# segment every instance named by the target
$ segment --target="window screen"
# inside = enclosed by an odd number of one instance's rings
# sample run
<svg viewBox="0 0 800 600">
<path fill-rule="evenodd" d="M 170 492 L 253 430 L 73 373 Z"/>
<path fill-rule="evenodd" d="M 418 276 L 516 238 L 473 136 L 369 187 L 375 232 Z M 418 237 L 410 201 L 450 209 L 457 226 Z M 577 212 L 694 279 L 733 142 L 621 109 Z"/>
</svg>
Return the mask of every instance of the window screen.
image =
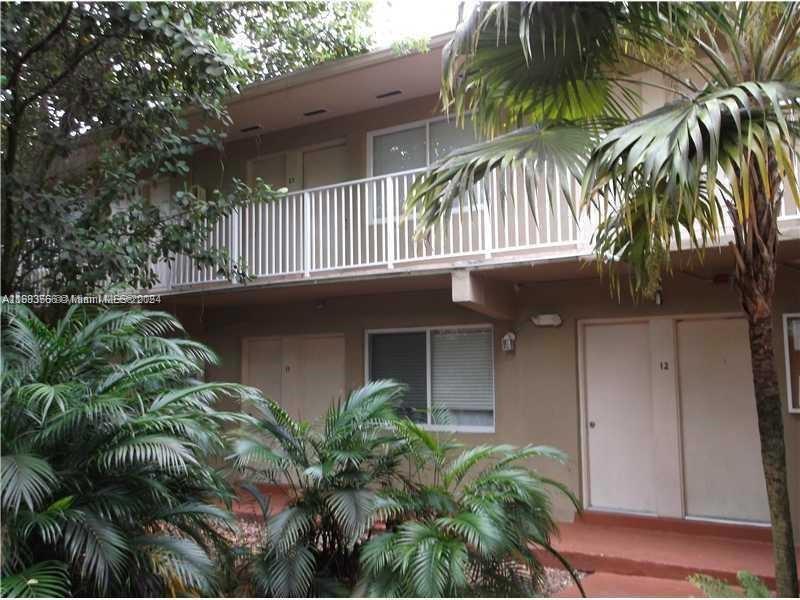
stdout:
<svg viewBox="0 0 800 600">
<path fill-rule="evenodd" d="M 394 379 L 410 385 L 403 406 L 406 414 L 418 422 L 430 425 L 464 427 L 491 428 L 494 423 L 493 333 L 491 328 L 433 328 L 423 331 L 369 334 L 369 379 Z M 428 386 L 428 373 L 432 381 Z"/>
<path fill-rule="evenodd" d="M 463 128 L 459 127 L 454 121 L 443 120 L 430 123 L 430 135 L 431 155 L 430 157 L 432 162 L 443 158 L 453 150 L 473 144 L 476 140 L 472 123 L 470 119 L 466 119 Z"/>
<path fill-rule="evenodd" d="M 456 425 L 484 425 L 491 426 L 493 422 L 493 403 L 492 335 L 491 330 L 432 330 L 431 335 L 431 352 L 432 406 L 436 409 L 443 409 L 445 422 L 449 418 Z M 433 418 L 437 418 L 439 411 L 433 410 Z"/>
<path fill-rule="evenodd" d="M 375 136 L 373 140 L 373 175 L 381 175 L 425 167 L 427 163 L 427 150 L 426 129 L 424 125 L 416 128 Z"/>
<path fill-rule="evenodd" d="M 371 380 L 386 379 L 393 379 L 408 385 L 408 390 L 404 398 L 403 407 L 405 414 L 414 421 L 423 422 L 427 421 L 427 377 L 426 332 L 418 332 L 375 334 L 370 336 L 370 376 Z"/>
</svg>

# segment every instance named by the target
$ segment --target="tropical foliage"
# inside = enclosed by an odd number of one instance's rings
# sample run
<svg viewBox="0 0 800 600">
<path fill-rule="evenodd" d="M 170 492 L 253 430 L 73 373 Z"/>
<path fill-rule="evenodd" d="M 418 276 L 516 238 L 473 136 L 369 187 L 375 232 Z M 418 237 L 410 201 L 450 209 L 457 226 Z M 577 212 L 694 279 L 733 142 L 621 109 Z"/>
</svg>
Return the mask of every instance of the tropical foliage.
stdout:
<svg viewBox="0 0 800 600">
<path fill-rule="evenodd" d="M 761 579 L 746 571 L 741 571 L 737 573 L 737 579 L 742 591 L 740 592 L 736 590 L 731 586 L 723 581 L 706 575 L 694 575 L 689 577 L 689 581 L 697 587 L 709 598 L 769 598 L 773 596 Z"/>
<path fill-rule="evenodd" d="M 600 222 L 593 239 L 600 269 L 609 264 L 614 286 L 622 273 L 628 273 L 634 296 L 655 294 L 670 263 L 670 250 L 686 242 L 700 252 L 724 230 L 732 235 L 733 270 L 741 304 L 749 319 L 753 376 L 776 555 L 779 595 L 799 595 L 788 495 L 781 402 L 773 352 L 772 310 L 778 249 L 778 216 L 782 202 L 800 202 L 796 172 L 800 107 L 800 7 L 795 3 L 674 3 L 618 2 L 600 3 L 480 2 L 460 25 L 444 53 L 442 96 L 446 107 L 462 122 L 468 113 L 485 142 L 460 149 L 443 159 L 415 184 L 406 205 L 422 214 L 423 226 L 428 228 L 451 210 L 457 196 L 468 195 L 490 171 L 510 166 L 524 170 L 527 183 L 546 166 L 549 199 L 563 194 L 575 212 L 586 210 Z M 581 183 L 581 197 L 570 194 L 570 179 Z"/>
<path fill-rule="evenodd" d="M 368 537 L 375 520 L 375 504 L 379 490 L 395 484 L 402 478 L 400 466 L 403 453 L 401 441 L 391 432 L 395 418 L 393 404 L 404 388 L 391 382 L 379 381 L 355 390 L 342 402 L 331 407 L 321 424 L 295 420 L 273 400 L 263 404 L 258 424 L 237 432 L 232 459 L 235 466 L 246 473 L 250 484 L 246 488 L 261 501 L 267 528 L 267 543 L 253 562 L 252 572 L 257 591 L 266 596 L 282 596 L 335 595 L 353 585 L 358 571 L 358 555 L 364 539 Z M 287 484 L 290 501 L 284 509 L 270 517 L 269 507 L 254 484 Z"/>
<path fill-rule="evenodd" d="M 363 2 L 301 2 L 151 2 L 2 2 L 2 42 L 2 212 L 2 293 L 45 291 L 66 294 L 87 294 L 117 286 L 140 289 L 155 283 L 154 262 L 182 253 L 230 278 L 246 278 L 246 266 L 232 261 L 226 252 L 208 249 L 206 234 L 217 220 L 243 205 L 271 200 L 276 195 L 258 184 L 251 187 L 236 179 L 222 186 L 224 132 L 231 124 L 225 99 L 252 81 L 366 50 L 367 7 Z M 189 168 L 194 156 L 204 150 L 219 167 L 219 179 L 195 180 Z M 173 182 L 166 205 L 158 205 L 146 192 L 147 186 L 166 181 Z M 201 192 L 195 185 L 209 186 Z"/>
<path fill-rule="evenodd" d="M 267 542 L 253 562 L 252 570 L 258 592 L 270 596 L 329 595 L 354 591 L 360 595 L 393 596 L 518 596 L 534 594 L 542 583 L 543 570 L 533 548 L 555 553 L 549 542 L 556 527 L 551 515 L 549 490 L 572 496 L 565 487 L 538 474 L 525 463 L 532 458 L 563 460 L 562 453 L 546 447 L 481 446 L 467 450 L 451 440 L 442 440 L 406 418 L 398 418 L 394 405 L 405 388 L 390 381 L 376 381 L 354 391 L 347 399 L 331 407 L 319 425 L 293 419 L 273 401 L 266 404 L 258 424 L 236 434 L 233 458 L 237 467 L 249 475 L 249 489 L 261 502 L 267 525 Z M 288 484 L 289 503 L 273 514 L 254 483 Z"/>
<path fill-rule="evenodd" d="M 551 537 L 557 530 L 551 511 L 551 492 L 563 494 L 579 509 L 576 500 L 565 486 L 538 473 L 527 462 L 533 458 L 564 462 L 566 458 L 560 451 L 542 446 L 481 445 L 468 448 L 449 438 L 442 439 L 409 420 L 397 421 L 397 431 L 406 443 L 414 471 L 403 489 L 391 489 L 380 492 L 376 506 L 376 515 L 386 526 L 386 531 L 375 536 L 366 543 L 361 554 L 362 575 L 361 586 L 371 597 L 515 597 L 532 596 L 542 589 L 544 570 L 536 552 L 543 551 L 554 555 L 572 575 L 582 592 L 581 585 L 570 566 L 551 545 Z"/>
<path fill-rule="evenodd" d="M 165 313 L 134 311 L 89 311 L 74 306 L 54 327 L 47 326 L 27 308 L 5 304 L 2 315 L 2 596 L 168 596 L 187 593 L 215 595 L 216 583 L 212 557 L 226 551 L 220 532 L 233 525 L 225 506 L 233 498 L 229 485 L 208 460 L 223 453 L 223 426 L 242 422 L 247 417 L 214 409 L 215 402 L 225 397 L 248 399 L 255 392 L 240 385 L 200 382 L 204 364 L 216 360 L 210 349 L 182 337 L 180 323 Z"/>
</svg>

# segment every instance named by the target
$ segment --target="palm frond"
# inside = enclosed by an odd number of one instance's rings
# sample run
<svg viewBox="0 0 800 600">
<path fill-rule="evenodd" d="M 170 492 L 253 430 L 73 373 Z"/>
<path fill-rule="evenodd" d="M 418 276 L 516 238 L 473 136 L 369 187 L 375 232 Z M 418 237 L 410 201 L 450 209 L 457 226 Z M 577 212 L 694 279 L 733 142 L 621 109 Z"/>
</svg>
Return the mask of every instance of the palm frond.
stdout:
<svg viewBox="0 0 800 600">
<path fill-rule="evenodd" d="M 375 493 L 366 489 L 338 489 L 330 492 L 326 495 L 326 502 L 331 512 L 341 525 L 351 544 L 355 544 L 357 540 L 372 524 L 374 518 L 375 504 Z"/>
<path fill-rule="evenodd" d="M 2 305 L 3 382 L 2 515 L 4 532 L 14 544 L 4 563 L 4 572 L 21 574 L 54 557 L 70 571 L 64 592 L 48 594 L 155 596 L 214 592 L 209 560 L 196 554 L 205 544 L 225 553 L 223 529 L 232 525 L 230 515 L 214 503 L 230 504 L 230 486 L 208 461 L 226 448 L 222 430 L 228 423 L 251 424 L 251 418 L 214 409 L 214 402 L 222 396 L 245 397 L 258 403 L 257 391 L 239 385 L 205 384 L 194 379 L 204 360 L 215 356 L 202 345 L 171 336 L 183 330 L 170 314 L 138 311 L 110 311 L 85 307 L 69 309 L 63 319 L 49 327 L 28 309 Z M 19 595 L 36 593 L 35 576 L 4 580 Z M 160 539 L 140 543 L 157 531 Z"/>
<path fill-rule="evenodd" d="M 95 515 L 87 513 L 82 515 L 80 519 L 71 520 L 65 525 L 62 544 L 67 555 L 72 563 L 80 566 L 81 577 L 86 577 L 95 583 L 98 592 L 104 594 L 113 579 L 119 580 L 123 573 L 126 555 L 129 551 L 129 544 L 124 535 L 114 524 Z"/>
<path fill-rule="evenodd" d="M 642 45 L 666 26 L 665 11 L 655 4 L 639 3 L 610 3 L 495 2 L 479 4 L 458 27 L 452 40 L 444 49 L 442 90 L 445 106 L 453 108 L 459 116 L 471 112 L 480 130 L 488 136 L 536 122 L 563 119 L 612 117 L 623 118 L 634 109 L 634 100 L 630 89 L 608 77 L 621 59 L 623 49 L 633 40 Z"/>
<path fill-rule="evenodd" d="M 66 597 L 70 586 L 70 581 L 66 564 L 58 561 L 45 561 L 31 566 L 20 572 L 0 577 L 0 596 L 7 598 L 30 598 L 53 597 Z"/>
<path fill-rule="evenodd" d="M 307 597 L 314 578 L 315 557 L 311 549 L 306 546 L 294 546 L 287 553 L 270 554 L 254 564 L 254 577 L 256 584 L 262 593 L 268 596 L 281 597 Z"/>
<path fill-rule="evenodd" d="M 107 469 L 121 468 L 128 465 L 145 464 L 154 464 L 165 471 L 176 472 L 186 472 L 189 466 L 197 463 L 189 443 L 168 435 L 134 435 L 128 439 L 115 443 L 113 447 L 101 452 L 98 457 L 98 464 Z"/>
<path fill-rule="evenodd" d="M 438 527 L 445 531 L 453 533 L 475 548 L 483 555 L 491 555 L 503 541 L 503 532 L 492 519 L 484 512 L 470 512 L 460 513 L 451 517 L 441 517 L 435 522 Z"/>
<path fill-rule="evenodd" d="M 3 509 L 17 512 L 23 504 L 30 510 L 35 510 L 53 490 L 58 480 L 57 476 L 52 467 L 46 459 L 27 453 L 17 453 L 2 456 L 2 473 L 0 477 L 2 505 Z"/>
<path fill-rule="evenodd" d="M 448 217 L 456 204 L 476 208 L 483 196 L 489 194 L 486 177 L 495 170 L 505 174 L 498 178 L 502 185 L 499 192 L 506 203 L 525 202 L 533 212 L 536 195 L 532 184 L 538 173 L 544 173 L 543 185 L 551 202 L 562 193 L 573 202 L 572 182 L 580 179 L 597 135 L 592 129 L 564 122 L 552 122 L 526 126 L 493 139 L 454 150 L 432 166 L 430 170 L 416 179 L 406 200 L 406 211 L 418 210 L 417 217 L 422 231 L 433 226 L 439 219 Z M 524 198 L 516 198 L 505 183 L 508 178 L 521 180 L 515 187 Z M 494 214 L 492 218 L 499 219 L 500 215 Z M 549 210 L 556 210 L 552 203 Z"/>
<path fill-rule="evenodd" d="M 200 545 L 191 540 L 162 535 L 150 535 L 139 537 L 131 541 L 132 546 L 139 551 L 145 549 L 153 570 L 169 583 L 168 587 L 173 594 L 182 593 L 186 591 L 204 594 L 209 594 L 213 592 L 215 584 L 214 575 L 214 563 Z"/>
<path fill-rule="evenodd" d="M 704 92 L 690 102 L 677 102 L 666 106 L 609 133 L 593 152 L 583 179 L 583 203 L 594 205 L 601 219 L 595 238 L 596 251 L 603 259 L 631 264 L 633 291 L 650 293 L 660 285 L 660 264 L 668 263 L 671 244 L 680 244 L 683 234 L 688 237 L 693 247 L 703 248 L 709 240 L 716 239 L 726 216 L 734 229 L 747 227 L 753 213 L 750 189 L 757 183 L 772 203 L 782 199 L 776 184 L 782 182 L 796 202 L 800 202 L 800 193 L 794 172 L 796 117 L 800 95 L 800 86 L 777 82 L 744 82 L 726 89 Z M 778 173 L 779 182 L 772 180 L 770 173 Z"/>
<path fill-rule="evenodd" d="M 484 444 L 469 448 L 451 462 L 445 472 L 445 482 L 448 486 L 452 483 L 459 483 L 468 472 L 476 465 L 482 461 L 497 455 L 506 455 L 514 449 L 509 445 L 492 445 Z"/>
<path fill-rule="evenodd" d="M 279 553 L 284 553 L 297 545 L 302 536 L 310 530 L 314 523 L 315 514 L 302 506 L 291 506 L 280 512 L 269 519 L 267 526 L 270 547 Z"/>
</svg>

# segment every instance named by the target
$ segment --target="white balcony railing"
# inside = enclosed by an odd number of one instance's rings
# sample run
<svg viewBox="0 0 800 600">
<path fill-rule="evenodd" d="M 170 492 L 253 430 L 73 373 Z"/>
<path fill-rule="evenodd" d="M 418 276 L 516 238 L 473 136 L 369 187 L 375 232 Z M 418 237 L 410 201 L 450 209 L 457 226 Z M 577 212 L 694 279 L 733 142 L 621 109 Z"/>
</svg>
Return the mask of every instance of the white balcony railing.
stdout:
<svg viewBox="0 0 800 600">
<path fill-rule="evenodd" d="M 417 237 L 418 215 L 416 211 L 406 212 L 405 201 L 414 179 L 422 170 L 404 172 L 289 193 L 275 202 L 250 206 L 215 223 L 206 241 L 207 248 L 227 249 L 233 264 L 243 262 L 247 274 L 257 279 L 288 276 L 309 277 L 340 270 L 392 269 L 404 265 L 463 257 L 490 257 L 497 254 L 536 249 L 574 251 L 581 239 L 578 226 L 558 185 L 546 187 L 547 165 L 532 165 L 529 172 L 541 173 L 530 185 L 526 185 L 522 168 L 495 171 L 486 183 L 479 183 L 454 209 L 449 217 L 439 221 L 424 238 Z M 159 290 L 227 281 L 212 268 L 198 266 L 188 257 L 178 256 L 171 267 L 163 262 L 155 267 L 160 279 Z"/>
<path fill-rule="evenodd" d="M 386 270 L 439 261 L 483 260 L 510 254 L 554 256 L 578 255 L 588 252 L 593 225 L 587 218 L 577 223 L 557 180 L 555 186 L 546 186 L 548 164 L 531 164 L 527 170 L 506 168 L 493 172 L 488 181 L 476 185 L 447 218 L 440 220 L 423 239 L 416 236 L 419 214 L 405 210 L 405 201 L 414 179 L 422 170 L 392 174 L 289 193 L 273 203 L 250 206 L 214 224 L 206 243 L 208 248 L 227 249 L 233 264 L 243 262 L 247 273 L 258 280 L 317 277 L 336 272 L 349 272 Z M 171 266 L 160 262 L 157 268 L 161 283 L 154 290 L 184 289 L 191 286 L 226 282 L 225 278 L 209 267 L 198 267 L 192 259 L 179 255 Z M 800 221 L 800 210 L 791 201 L 782 203 L 780 220 Z M 577 184 L 571 179 L 565 183 L 577 195 Z M 526 184 L 524 171 L 537 174 Z"/>
</svg>

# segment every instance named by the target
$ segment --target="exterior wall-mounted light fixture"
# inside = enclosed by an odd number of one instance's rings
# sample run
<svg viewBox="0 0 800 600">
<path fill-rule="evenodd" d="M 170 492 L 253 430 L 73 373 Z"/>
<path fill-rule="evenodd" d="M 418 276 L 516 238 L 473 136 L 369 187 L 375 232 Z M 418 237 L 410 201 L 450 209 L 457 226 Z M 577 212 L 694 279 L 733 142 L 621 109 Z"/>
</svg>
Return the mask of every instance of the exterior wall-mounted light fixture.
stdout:
<svg viewBox="0 0 800 600">
<path fill-rule="evenodd" d="M 513 331 L 509 331 L 502 337 L 501 342 L 501 347 L 504 353 L 512 353 L 515 351 L 516 335 Z"/>
</svg>

